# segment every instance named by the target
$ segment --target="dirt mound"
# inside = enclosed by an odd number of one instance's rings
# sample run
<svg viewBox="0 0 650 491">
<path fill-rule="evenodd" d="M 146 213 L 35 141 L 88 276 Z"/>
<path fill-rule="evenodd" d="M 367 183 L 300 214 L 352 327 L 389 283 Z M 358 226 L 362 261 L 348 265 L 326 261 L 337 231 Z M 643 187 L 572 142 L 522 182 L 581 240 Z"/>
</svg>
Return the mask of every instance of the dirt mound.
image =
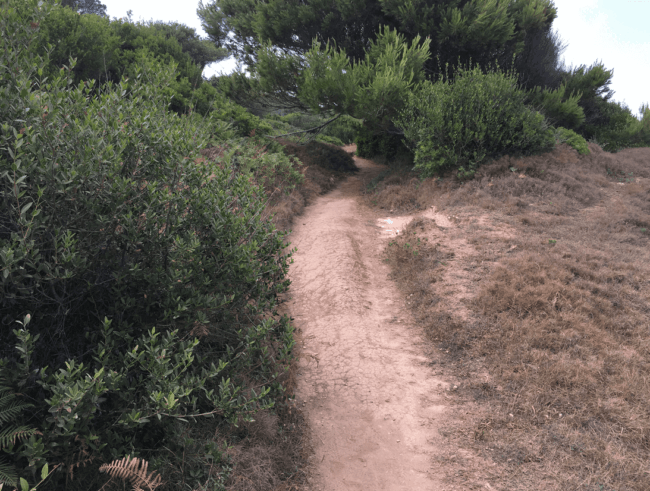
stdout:
<svg viewBox="0 0 650 491">
<path fill-rule="evenodd" d="M 474 205 L 488 210 L 507 209 L 511 214 L 530 205 L 531 199 L 544 211 L 559 214 L 571 212 L 602 200 L 604 185 L 608 182 L 631 183 L 650 178 L 650 148 L 627 149 L 615 154 L 604 152 L 597 144 L 589 143 L 590 155 L 581 155 L 567 144 L 561 144 L 551 152 L 536 156 L 517 158 L 506 156 L 479 168 L 474 180 L 461 183 L 450 173 L 445 176 L 420 180 L 415 173 L 395 172 L 386 172 L 379 181 L 366 183 L 366 197 L 368 203 L 379 208 L 404 212 L 426 209 L 435 203 L 438 207 L 447 206 Z M 648 206 L 639 201 L 640 208 Z"/>
</svg>

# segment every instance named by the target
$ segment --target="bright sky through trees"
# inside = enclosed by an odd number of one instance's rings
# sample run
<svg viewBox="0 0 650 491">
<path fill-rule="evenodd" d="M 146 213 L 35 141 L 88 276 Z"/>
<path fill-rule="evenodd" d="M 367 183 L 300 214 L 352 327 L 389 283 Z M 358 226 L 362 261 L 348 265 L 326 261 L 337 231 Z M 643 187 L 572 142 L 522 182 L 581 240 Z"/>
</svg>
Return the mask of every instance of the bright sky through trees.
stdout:
<svg viewBox="0 0 650 491">
<path fill-rule="evenodd" d="M 558 17 L 552 24 L 568 47 L 563 56 L 567 66 L 590 65 L 597 60 L 602 60 L 607 69 L 614 69 L 613 81 L 611 86 L 615 93 L 613 99 L 617 101 L 625 101 L 634 114 L 638 115 L 639 105 L 650 102 L 647 83 L 650 78 L 650 35 L 647 28 L 647 23 L 650 16 L 650 0 L 554 0 L 558 10 Z M 196 13 L 198 1 L 192 0 L 185 3 L 169 0 L 103 0 L 109 17 L 124 17 L 130 8 L 133 13 L 133 20 L 155 20 L 180 22 L 195 28 L 201 35 L 205 36 Z M 221 71 L 230 72 L 236 66 L 232 59 L 207 66 L 203 74 L 208 77 Z"/>
</svg>

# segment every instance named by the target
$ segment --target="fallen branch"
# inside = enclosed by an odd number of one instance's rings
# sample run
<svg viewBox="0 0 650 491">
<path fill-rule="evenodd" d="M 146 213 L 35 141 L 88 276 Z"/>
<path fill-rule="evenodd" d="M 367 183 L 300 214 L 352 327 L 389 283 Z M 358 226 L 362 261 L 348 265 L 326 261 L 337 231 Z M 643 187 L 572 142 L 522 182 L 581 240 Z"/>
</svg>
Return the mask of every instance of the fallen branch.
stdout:
<svg viewBox="0 0 650 491">
<path fill-rule="evenodd" d="M 317 132 L 326 126 L 339 118 L 341 115 L 340 113 L 333 118 L 321 125 L 310 129 L 293 132 L 280 135 L 270 136 L 272 135 L 265 135 L 269 138 L 278 138 L 303 133 L 308 133 Z"/>
</svg>

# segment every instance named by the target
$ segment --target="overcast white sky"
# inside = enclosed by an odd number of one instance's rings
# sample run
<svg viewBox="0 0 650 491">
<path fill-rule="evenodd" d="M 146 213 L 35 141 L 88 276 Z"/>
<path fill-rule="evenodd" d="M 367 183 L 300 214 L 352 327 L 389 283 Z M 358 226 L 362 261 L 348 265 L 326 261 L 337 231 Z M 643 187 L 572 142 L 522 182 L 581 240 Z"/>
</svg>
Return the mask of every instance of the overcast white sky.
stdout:
<svg viewBox="0 0 650 491">
<path fill-rule="evenodd" d="M 650 103 L 650 93 L 648 89 L 650 77 L 650 0 L 555 0 L 558 16 L 553 25 L 568 46 L 563 56 L 568 66 L 589 65 L 601 59 L 607 69 L 615 69 L 611 87 L 615 93 L 613 99 L 627 104 L 635 115 L 642 103 Z M 124 17 L 130 8 L 133 12 L 133 20 L 148 20 L 177 21 L 195 28 L 204 36 L 196 11 L 199 1 L 191 0 L 182 3 L 175 0 L 102 0 L 110 17 Z M 235 68 L 231 60 L 207 66 L 203 74 L 207 77 L 222 70 L 228 72 Z"/>
</svg>

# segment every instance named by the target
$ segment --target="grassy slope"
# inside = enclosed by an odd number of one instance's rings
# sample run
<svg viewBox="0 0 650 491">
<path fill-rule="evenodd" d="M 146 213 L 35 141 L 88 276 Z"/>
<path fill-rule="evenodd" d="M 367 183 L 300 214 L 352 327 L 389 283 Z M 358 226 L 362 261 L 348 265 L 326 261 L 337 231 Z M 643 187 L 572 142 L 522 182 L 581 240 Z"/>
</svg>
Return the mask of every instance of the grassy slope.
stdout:
<svg viewBox="0 0 650 491">
<path fill-rule="evenodd" d="M 453 443 L 472 450 L 472 460 L 451 464 L 450 482 L 464 489 L 483 489 L 486 481 L 495 489 L 650 490 L 650 477 L 647 466 L 650 456 L 650 291 L 650 148 L 637 148 L 610 154 L 590 143 L 591 155 L 583 156 L 564 144 L 548 154 L 520 159 L 505 157 L 481 169 L 474 181 L 462 183 L 449 179 L 422 181 L 406 175 L 393 175 L 369 187 L 367 201 L 388 210 L 411 211 L 435 206 L 449 216 L 453 226 L 442 228 L 431 219 L 415 219 L 387 250 L 387 258 L 416 315 L 442 353 L 439 367 L 458 387 L 452 398 L 473 408 L 469 417 L 446 434 Z"/>
</svg>

